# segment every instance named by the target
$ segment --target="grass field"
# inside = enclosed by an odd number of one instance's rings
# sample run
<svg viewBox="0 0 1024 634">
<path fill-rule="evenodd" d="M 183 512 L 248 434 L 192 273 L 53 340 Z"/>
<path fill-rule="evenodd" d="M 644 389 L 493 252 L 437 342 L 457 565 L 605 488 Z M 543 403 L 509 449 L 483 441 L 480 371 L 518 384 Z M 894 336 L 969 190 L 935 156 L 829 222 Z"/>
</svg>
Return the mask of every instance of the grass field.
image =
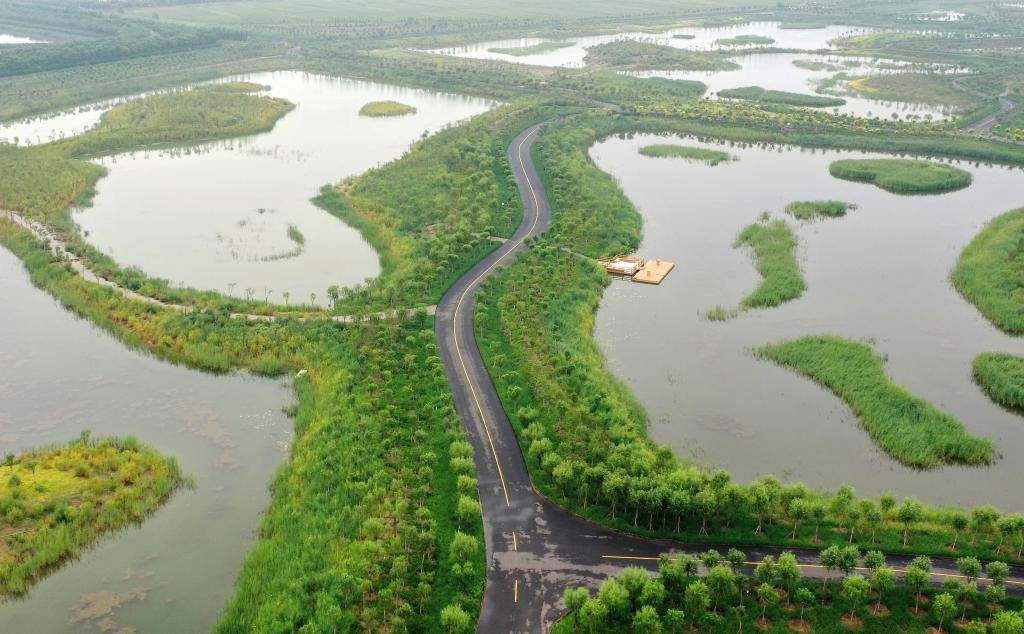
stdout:
<svg viewBox="0 0 1024 634">
<path fill-rule="evenodd" d="M 546 41 L 534 45 L 518 47 L 496 48 L 489 49 L 489 52 L 514 56 L 524 56 L 540 54 L 568 47 L 573 46 L 573 42 L 557 41 Z"/>
<path fill-rule="evenodd" d="M 856 206 L 846 202 L 834 200 L 816 200 L 814 201 L 797 201 L 789 204 L 786 208 L 787 213 L 800 220 L 810 220 L 820 218 L 832 218 L 844 216 L 848 211 Z"/>
<path fill-rule="evenodd" d="M 9 455 L 0 468 L 0 534 L 4 538 L 0 545 L 0 598 L 25 593 L 33 584 L 67 560 L 77 556 L 106 533 L 143 520 L 169 498 L 172 493 L 186 482 L 174 460 L 165 458 L 131 438 L 91 440 L 87 432 L 76 442 L 26 452 L 18 456 Z"/>
<path fill-rule="evenodd" d="M 784 91 L 770 90 L 755 86 L 726 89 L 718 91 L 718 96 L 731 99 L 739 99 L 763 103 L 789 105 L 801 107 L 820 108 L 826 108 L 842 106 L 846 103 L 844 99 L 817 95 L 808 95 Z"/>
<path fill-rule="evenodd" d="M 871 183 L 891 193 L 904 194 L 926 194 L 947 192 L 965 188 L 971 184 L 973 176 L 967 171 L 948 165 L 921 160 L 897 159 L 849 159 L 835 161 L 830 166 L 830 172 L 834 177 L 846 180 Z"/>
<path fill-rule="evenodd" d="M 363 116 L 374 117 L 392 117 L 416 113 L 416 108 L 410 105 L 394 101 L 376 101 L 367 103 L 360 109 L 359 114 Z"/>
<path fill-rule="evenodd" d="M 991 440 L 972 436 L 961 422 L 913 395 L 886 375 L 883 358 L 877 354 L 865 343 L 829 336 L 809 336 L 763 347 L 755 351 L 759 357 L 771 360 L 805 375 L 831 390 L 848 404 L 880 447 L 894 458 L 910 466 L 925 469 L 947 464 L 989 464 L 999 456 Z"/>
<path fill-rule="evenodd" d="M 680 158 L 707 163 L 713 166 L 723 162 L 734 160 L 734 157 L 726 152 L 696 147 L 670 144 L 652 144 L 640 148 L 639 153 L 647 157 L 664 158 Z"/>
<path fill-rule="evenodd" d="M 749 226 L 740 234 L 735 247 L 746 246 L 751 248 L 755 264 L 763 280 L 757 289 L 741 301 L 741 306 L 745 308 L 766 307 L 775 306 L 798 297 L 805 291 L 806 285 L 797 262 L 795 252 L 798 242 L 790 226 L 784 220 L 764 221 Z"/>
<path fill-rule="evenodd" d="M 972 241 L 961 254 L 951 276 L 954 285 L 963 296 L 972 303 L 994 324 L 1001 329 L 1012 334 L 1024 333 L 1024 232 L 1024 209 L 1018 209 L 1004 214 L 991 221 Z"/>
<path fill-rule="evenodd" d="M 932 74 L 910 73 L 894 73 L 877 75 L 856 79 L 848 83 L 849 88 L 867 98 L 880 100 L 946 106 L 960 110 L 973 108 L 979 106 L 979 98 L 971 94 L 954 88 L 951 79 L 947 76 Z"/>
<path fill-rule="evenodd" d="M 1024 409 L 1024 358 L 1006 353 L 982 353 L 975 358 L 973 364 L 973 375 L 977 383 L 992 400 L 1006 407 L 1020 410 Z"/>
</svg>

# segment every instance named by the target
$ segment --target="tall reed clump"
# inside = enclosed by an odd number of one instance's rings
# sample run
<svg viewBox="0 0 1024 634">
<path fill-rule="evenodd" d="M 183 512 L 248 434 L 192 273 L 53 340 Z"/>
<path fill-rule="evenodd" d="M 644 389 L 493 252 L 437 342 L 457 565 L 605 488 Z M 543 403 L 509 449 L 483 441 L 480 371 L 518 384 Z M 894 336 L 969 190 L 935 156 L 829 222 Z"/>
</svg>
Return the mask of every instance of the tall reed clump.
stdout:
<svg viewBox="0 0 1024 634">
<path fill-rule="evenodd" d="M 846 180 L 871 183 L 891 193 L 904 194 L 922 194 L 947 192 L 965 188 L 971 184 L 972 176 L 969 172 L 949 165 L 921 160 L 899 159 L 848 159 L 833 162 L 830 166 L 830 172 L 834 177 Z"/>
<path fill-rule="evenodd" d="M 979 309 L 985 317 L 1002 330 L 1011 334 L 1024 333 L 1024 241 L 1024 209 L 1018 209 L 1004 214 L 991 221 L 962 252 L 951 275 L 952 282 L 959 292 Z"/>
<path fill-rule="evenodd" d="M 748 226 L 740 235 L 735 246 L 749 246 L 752 250 L 755 265 L 764 279 L 756 290 L 741 301 L 741 306 L 747 308 L 776 306 L 782 303 L 799 297 L 807 287 L 798 265 L 795 254 L 797 239 L 790 226 L 783 220 L 770 221 L 765 217 L 759 222 Z"/>
<path fill-rule="evenodd" d="M 759 357 L 771 360 L 805 375 L 831 390 L 851 407 L 872 437 L 881 448 L 897 460 L 912 467 L 926 469 L 948 464 L 978 465 L 992 463 L 998 456 L 991 440 L 972 436 L 960 421 L 922 400 L 891 380 L 885 373 L 884 359 L 863 343 L 831 336 L 809 336 L 765 346 L 754 351 Z"/>
<path fill-rule="evenodd" d="M 976 382 L 989 397 L 996 402 L 1006 407 L 1017 409 L 1024 409 L 1024 358 L 1006 353 L 984 353 L 975 357 L 973 364 L 973 375 Z"/>
</svg>

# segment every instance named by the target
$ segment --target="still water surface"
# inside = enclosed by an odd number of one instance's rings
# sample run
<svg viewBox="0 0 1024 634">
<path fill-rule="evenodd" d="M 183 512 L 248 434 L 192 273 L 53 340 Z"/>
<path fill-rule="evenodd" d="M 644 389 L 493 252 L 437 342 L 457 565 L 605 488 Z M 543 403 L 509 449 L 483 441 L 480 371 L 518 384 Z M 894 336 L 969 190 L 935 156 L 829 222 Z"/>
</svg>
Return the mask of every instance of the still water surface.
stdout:
<svg viewBox="0 0 1024 634">
<path fill-rule="evenodd" d="M 935 196 L 898 196 L 869 185 L 832 179 L 827 170 L 831 160 L 875 155 L 781 147 L 727 148 L 741 160 L 712 167 L 679 159 L 646 158 L 636 150 L 663 137 L 638 137 L 631 139 L 611 138 L 596 145 L 590 153 L 599 166 L 614 176 L 645 217 L 643 256 L 677 261 L 677 268 L 660 287 L 616 282 L 607 290 L 598 313 L 595 334 L 613 371 L 625 380 L 648 410 L 651 436 L 685 456 L 729 471 L 745 482 L 766 473 L 831 489 L 844 482 L 871 496 L 888 489 L 932 502 L 970 505 L 993 503 L 1008 511 L 1024 511 L 1019 485 L 1024 472 L 1024 419 L 993 404 L 971 380 L 971 359 L 984 350 L 1024 354 L 1024 342 L 996 330 L 952 288 L 947 278 L 961 250 L 993 216 L 1024 205 L 1024 173 L 1017 169 L 960 164 L 974 174 L 974 184 L 962 191 Z M 948 467 L 926 472 L 907 469 L 877 449 L 844 402 L 808 379 L 751 356 L 751 347 L 821 332 L 871 341 L 887 358 L 890 375 L 914 393 L 962 420 L 972 433 L 992 438 L 1005 456 L 990 468 Z M 728 322 L 710 322 L 702 316 L 715 305 L 734 306 L 760 282 L 747 252 L 731 248 L 739 232 L 766 210 L 778 218 L 789 201 L 839 198 L 860 206 L 843 218 L 798 225 L 799 257 L 809 288 L 801 298 L 777 308 L 748 312 Z M 690 140 L 676 139 L 683 144 L 717 147 Z"/>
<path fill-rule="evenodd" d="M 62 309 L 55 300 L 32 286 L 19 260 L 0 248 L 0 303 L 4 308 L 0 331 L 0 454 L 71 440 L 88 428 L 94 436 L 132 435 L 178 461 L 185 472 L 195 477 L 197 489 L 180 491 L 147 522 L 106 537 L 77 561 L 57 570 L 36 586 L 25 599 L 0 604 L 0 632 L 21 633 L 99 632 L 131 628 L 140 632 L 209 632 L 233 591 L 234 583 L 269 499 L 268 487 L 274 471 L 286 456 L 293 426 L 280 409 L 292 399 L 290 389 L 278 382 L 238 375 L 213 377 L 162 362 L 129 350 L 105 333 Z"/>
<path fill-rule="evenodd" d="M 99 161 L 110 173 L 99 182 L 92 206 L 79 210 L 73 217 L 91 242 L 125 266 L 137 266 L 148 274 L 181 285 L 284 303 L 287 291 L 290 303 L 307 302 L 314 296 L 323 304 L 329 285 L 350 286 L 380 273 L 378 255 L 355 230 L 311 203 L 319 188 L 400 157 L 418 138 L 487 110 L 492 104 L 483 99 L 288 71 L 233 77 L 270 86 L 269 95 L 290 99 L 297 107 L 281 119 L 270 133 L 182 150 L 147 151 L 105 158 Z M 375 100 L 396 100 L 417 107 L 417 113 L 400 117 L 368 118 L 357 114 L 362 105 Z M 300 251 L 288 234 L 289 225 L 297 228 L 306 240 Z"/>
</svg>

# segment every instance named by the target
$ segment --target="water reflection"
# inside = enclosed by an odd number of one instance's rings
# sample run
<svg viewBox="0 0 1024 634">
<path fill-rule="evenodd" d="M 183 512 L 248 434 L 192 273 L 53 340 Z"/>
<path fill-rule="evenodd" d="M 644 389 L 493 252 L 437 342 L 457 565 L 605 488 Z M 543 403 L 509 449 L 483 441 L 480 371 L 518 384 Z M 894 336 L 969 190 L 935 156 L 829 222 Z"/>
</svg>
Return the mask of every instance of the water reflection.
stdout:
<svg viewBox="0 0 1024 634">
<path fill-rule="evenodd" d="M 838 157 L 876 156 L 857 152 L 814 151 L 784 146 L 729 148 L 741 160 L 712 167 L 680 160 L 645 158 L 636 151 L 640 146 L 664 139 L 649 137 L 606 140 L 591 149 L 596 164 L 614 176 L 645 216 L 645 237 L 640 254 L 677 261 L 679 266 L 661 287 L 616 282 L 607 290 L 597 316 L 596 334 L 612 370 L 626 381 L 649 411 L 651 436 L 674 447 L 678 454 L 727 469 L 744 481 L 768 473 L 826 488 L 847 482 L 866 495 L 891 489 L 937 503 L 975 504 L 994 503 L 1007 510 L 1024 511 L 1018 488 L 1024 456 L 1024 419 L 991 403 L 970 379 L 972 358 L 983 350 L 1024 354 L 1024 342 L 996 330 L 950 286 L 948 275 L 962 249 L 991 217 L 1024 204 L 1024 174 L 1018 169 L 960 163 L 974 175 L 974 183 L 965 190 L 938 196 L 901 197 L 868 185 L 831 179 L 827 165 Z M 751 357 L 751 347 L 818 332 L 869 340 L 887 357 L 890 374 L 914 393 L 961 419 L 974 434 L 991 437 L 1005 456 L 991 468 L 948 467 L 924 473 L 907 469 L 878 450 L 841 400 L 797 374 Z M 751 312 L 726 323 L 710 322 L 702 316 L 715 305 L 735 306 L 760 281 L 747 253 L 731 248 L 738 233 L 764 210 L 778 217 L 789 201 L 839 198 L 860 207 L 841 219 L 799 225 L 799 256 L 809 288 L 802 298 L 778 308 Z M 690 139 L 681 142 L 713 147 Z"/>
</svg>

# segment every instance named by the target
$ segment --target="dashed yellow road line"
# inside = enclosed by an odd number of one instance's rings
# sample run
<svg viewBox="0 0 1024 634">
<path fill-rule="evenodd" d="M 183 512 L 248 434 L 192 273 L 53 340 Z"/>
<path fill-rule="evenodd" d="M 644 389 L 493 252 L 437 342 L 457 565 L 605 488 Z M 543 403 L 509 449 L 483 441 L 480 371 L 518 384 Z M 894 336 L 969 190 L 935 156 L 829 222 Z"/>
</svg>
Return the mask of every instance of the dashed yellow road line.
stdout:
<svg viewBox="0 0 1024 634">
<path fill-rule="evenodd" d="M 609 555 L 603 555 L 602 559 L 621 560 L 646 561 L 660 561 L 661 557 L 637 556 Z M 953 573 L 932 572 L 931 575 L 937 577 L 948 577 L 962 579 L 970 579 L 967 576 Z M 819 564 L 797 564 L 802 568 L 827 569 L 826 566 Z M 1024 586 L 1024 581 L 1006 580 L 1006 584 L 1018 586 Z M 751 566 L 755 566 L 762 562 L 755 562 L 745 561 L 744 565 Z M 856 567 L 852 570 L 861 571 L 870 571 L 870 568 L 860 567 Z M 907 569 L 901 569 L 897 568 L 892 571 L 899 573 L 905 573 Z"/>
<path fill-rule="evenodd" d="M 518 603 L 518 578 L 514 583 L 514 603 Z"/>
<path fill-rule="evenodd" d="M 506 504 L 506 508 L 510 506 L 510 502 L 507 488 L 488 422 L 474 384 L 464 361 L 458 336 L 458 315 L 464 301 L 470 291 L 483 277 L 487 275 L 501 262 L 523 244 L 527 236 L 531 235 L 539 222 L 539 200 L 530 178 L 526 170 L 522 155 L 522 149 L 525 144 L 539 129 L 539 127 L 525 136 L 517 147 L 517 157 L 533 199 L 534 205 L 534 216 L 532 224 L 527 233 L 469 284 L 460 297 L 453 314 L 453 332 L 456 352 L 466 380 L 473 397 L 484 428 L 501 483 Z"/>
<path fill-rule="evenodd" d="M 517 551 L 517 540 L 515 531 L 512 531 L 513 545 L 513 551 Z"/>
</svg>

